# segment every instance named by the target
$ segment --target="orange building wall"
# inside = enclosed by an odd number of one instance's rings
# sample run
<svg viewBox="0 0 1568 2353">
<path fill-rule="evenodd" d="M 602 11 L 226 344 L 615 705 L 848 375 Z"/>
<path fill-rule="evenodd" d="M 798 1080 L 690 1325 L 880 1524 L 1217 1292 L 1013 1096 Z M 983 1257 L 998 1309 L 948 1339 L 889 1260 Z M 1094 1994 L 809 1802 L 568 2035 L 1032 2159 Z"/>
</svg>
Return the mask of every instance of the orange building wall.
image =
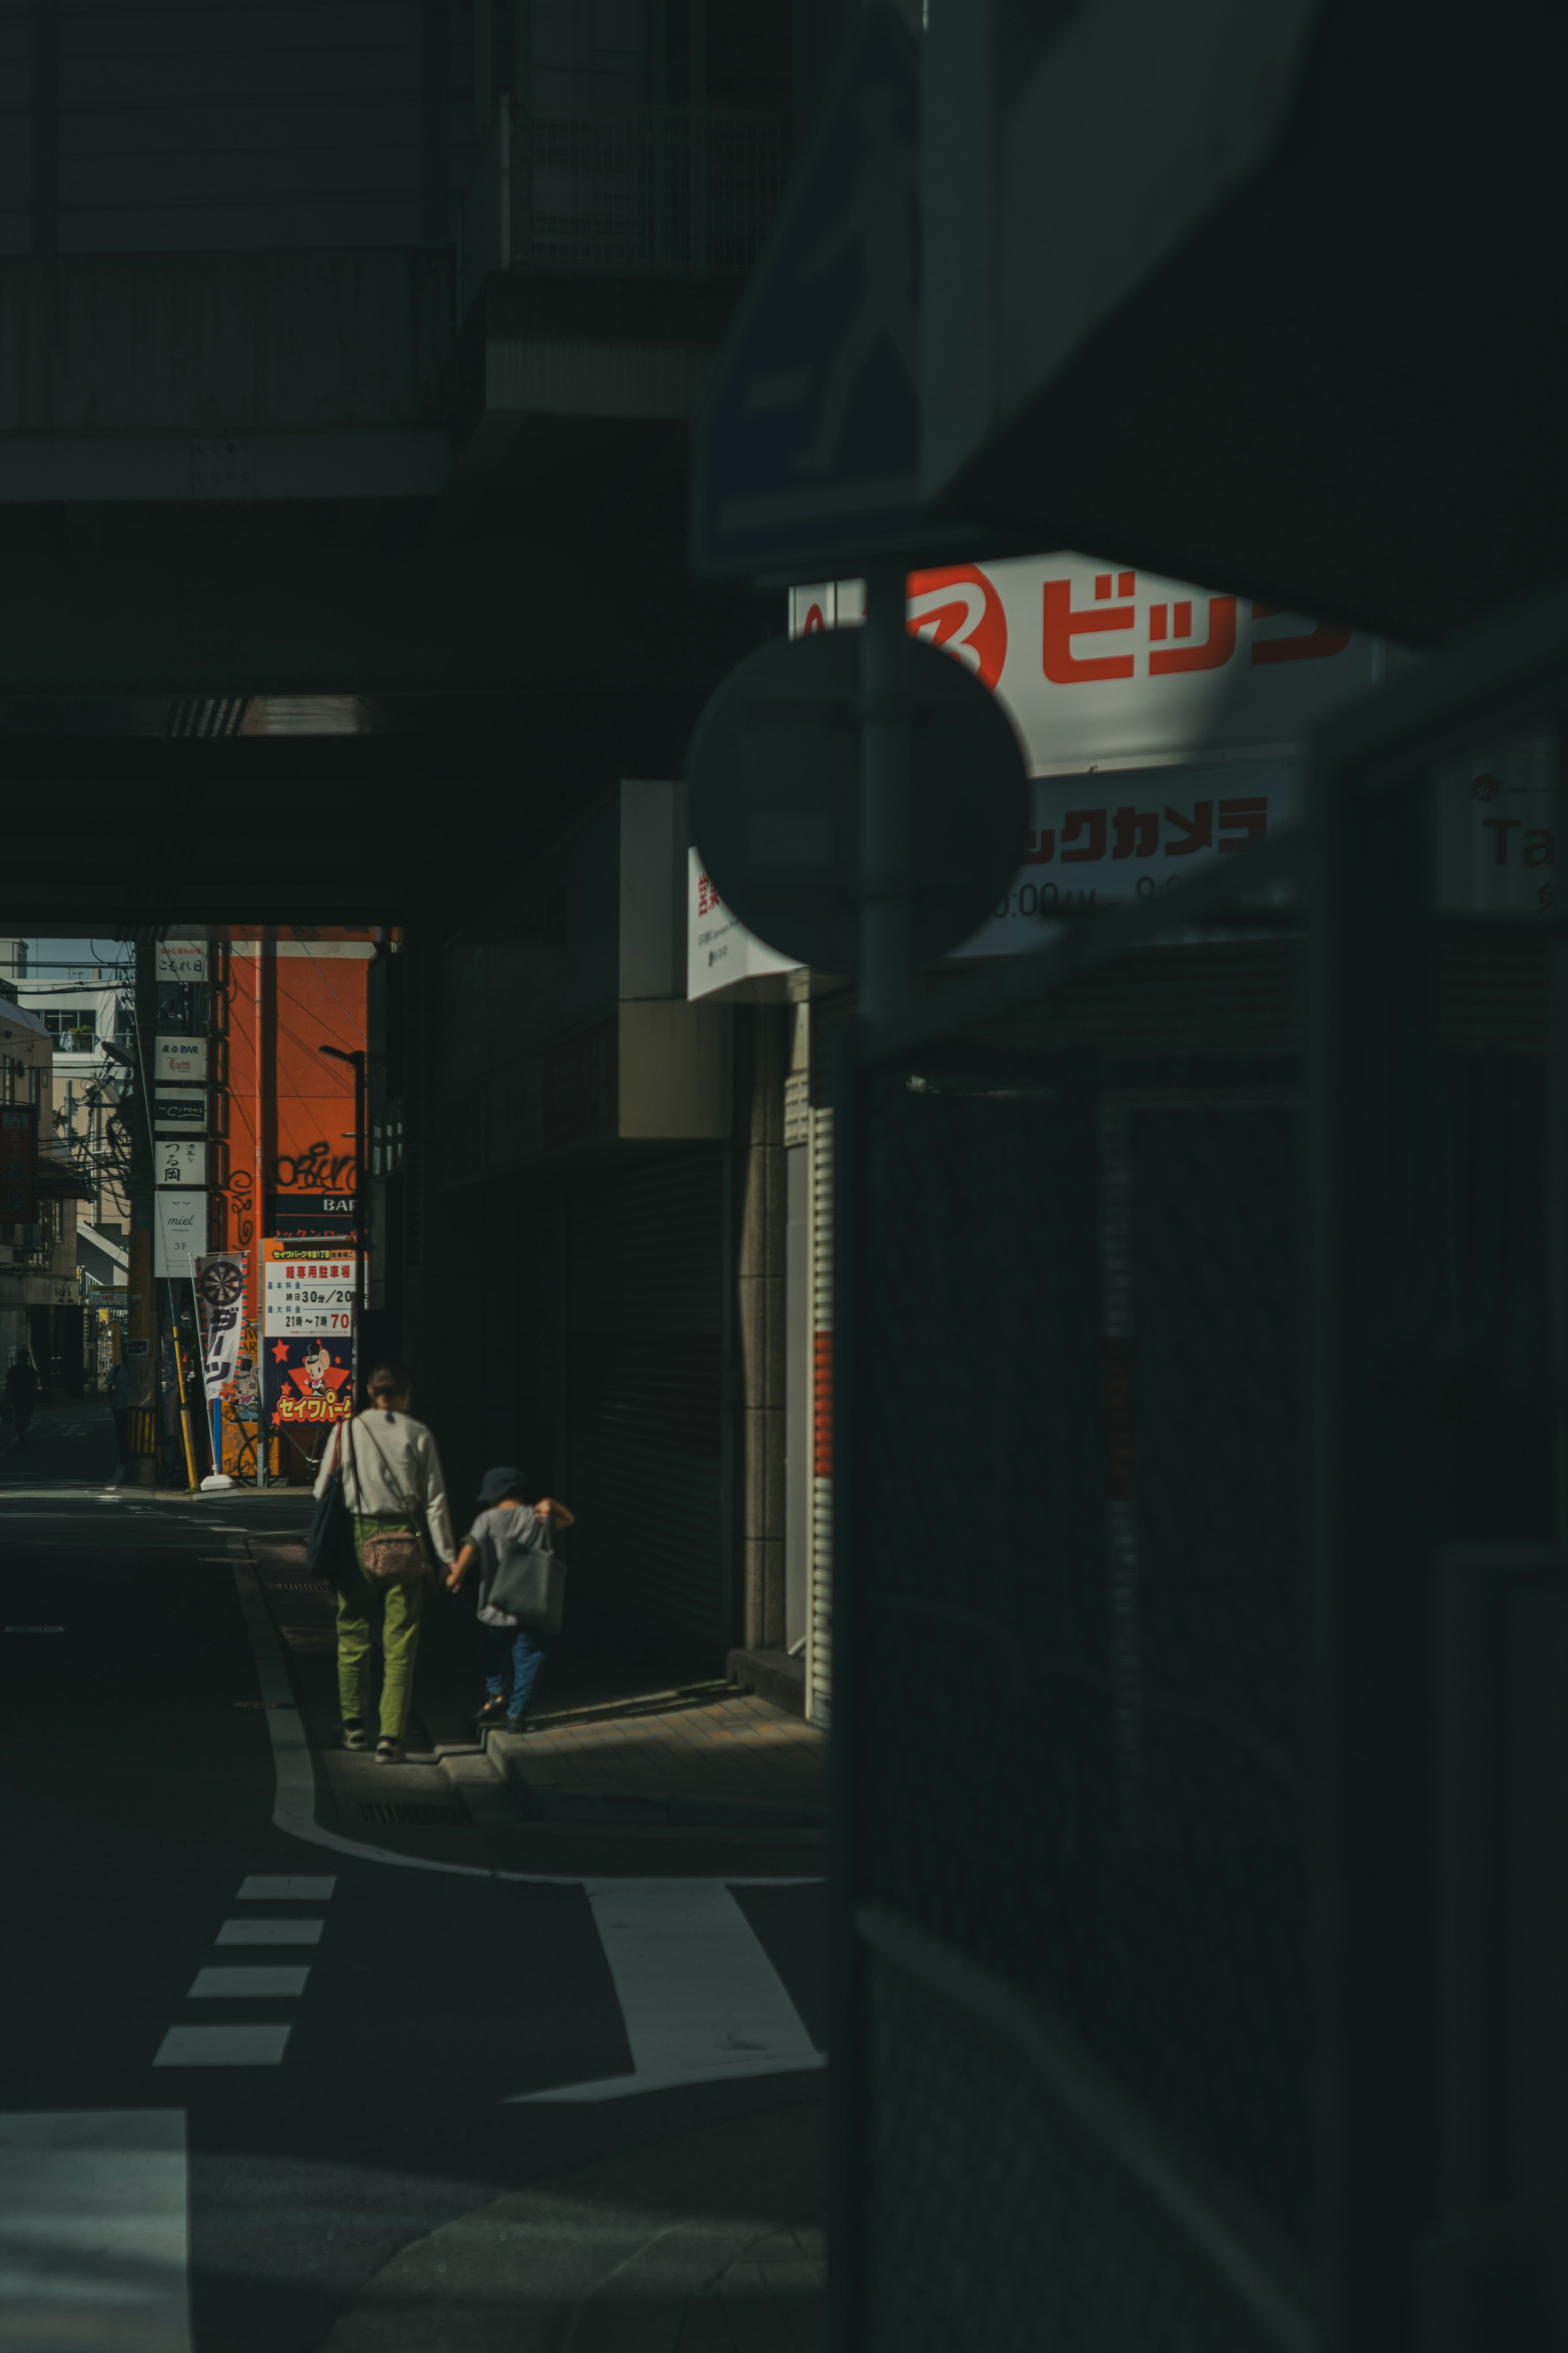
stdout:
<svg viewBox="0 0 1568 2353">
<path fill-rule="evenodd" d="M 355 1183 L 353 1070 L 321 1054 L 323 1044 L 347 1051 L 365 1049 L 367 976 L 374 943 L 371 933 L 340 933 L 309 940 L 238 941 L 225 950 L 215 994 L 217 1084 L 209 1248 L 247 1252 L 247 1294 L 253 1314 L 258 1305 L 256 1242 L 268 1233 L 267 1203 L 325 1193 L 349 1197 Z"/>
</svg>

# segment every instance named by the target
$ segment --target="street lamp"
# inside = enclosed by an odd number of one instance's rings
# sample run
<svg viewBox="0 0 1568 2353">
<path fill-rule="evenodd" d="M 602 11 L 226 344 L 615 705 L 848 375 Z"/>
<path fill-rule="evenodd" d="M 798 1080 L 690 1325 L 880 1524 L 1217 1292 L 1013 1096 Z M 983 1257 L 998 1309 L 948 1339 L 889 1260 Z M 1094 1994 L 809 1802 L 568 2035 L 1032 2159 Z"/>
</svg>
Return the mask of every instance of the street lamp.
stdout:
<svg viewBox="0 0 1568 2353">
<path fill-rule="evenodd" d="M 353 1221 L 357 1257 L 356 1282 L 356 1324 L 363 1324 L 363 1315 L 368 1304 L 368 1250 L 363 1218 L 365 1148 L 365 1053 L 363 1050 L 345 1050 L 321 1044 L 318 1050 L 324 1056 L 350 1064 L 354 1077 L 354 1102 L 355 1182 L 353 1191 Z"/>
</svg>

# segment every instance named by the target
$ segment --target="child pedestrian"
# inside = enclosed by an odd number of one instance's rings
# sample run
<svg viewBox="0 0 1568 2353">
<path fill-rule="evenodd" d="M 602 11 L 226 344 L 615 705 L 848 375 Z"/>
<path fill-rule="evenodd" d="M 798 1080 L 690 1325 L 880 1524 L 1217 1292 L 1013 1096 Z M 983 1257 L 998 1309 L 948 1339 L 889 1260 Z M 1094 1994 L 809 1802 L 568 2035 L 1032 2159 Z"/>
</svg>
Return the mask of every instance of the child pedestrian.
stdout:
<svg viewBox="0 0 1568 2353">
<path fill-rule="evenodd" d="M 540 1520 L 559 1530 L 573 1525 L 574 1515 L 562 1504 L 547 1497 L 532 1506 L 523 1500 L 523 1475 L 510 1465 L 489 1470 L 481 1481 L 478 1500 L 480 1508 L 447 1577 L 448 1589 L 457 1592 L 477 1560 L 479 1570 L 478 1620 L 481 1664 L 488 1696 L 478 1718 L 481 1724 L 500 1725 L 514 1733 L 521 1730 L 545 1656 L 547 1639 L 490 1603 L 489 1593 L 502 1559 L 525 1545 Z"/>
</svg>

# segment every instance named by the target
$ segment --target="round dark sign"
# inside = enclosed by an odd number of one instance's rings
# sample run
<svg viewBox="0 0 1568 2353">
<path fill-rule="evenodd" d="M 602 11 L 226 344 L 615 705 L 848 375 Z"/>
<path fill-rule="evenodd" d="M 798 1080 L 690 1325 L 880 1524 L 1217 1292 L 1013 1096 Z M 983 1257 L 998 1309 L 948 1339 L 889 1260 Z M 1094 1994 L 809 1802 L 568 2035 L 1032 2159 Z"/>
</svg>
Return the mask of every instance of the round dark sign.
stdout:
<svg viewBox="0 0 1568 2353">
<path fill-rule="evenodd" d="M 771 642 L 738 666 L 711 698 L 695 730 L 688 758 L 689 812 L 695 842 L 716 892 L 741 923 L 777 953 L 827 972 L 853 974 L 859 961 L 860 629 L 847 629 Z M 917 965 L 931 963 L 971 937 L 993 911 L 1020 865 L 1028 819 L 1028 786 L 1023 754 L 1009 719 L 962 661 L 910 638 L 901 683 L 907 700 L 911 956 Z"/>
</svg>

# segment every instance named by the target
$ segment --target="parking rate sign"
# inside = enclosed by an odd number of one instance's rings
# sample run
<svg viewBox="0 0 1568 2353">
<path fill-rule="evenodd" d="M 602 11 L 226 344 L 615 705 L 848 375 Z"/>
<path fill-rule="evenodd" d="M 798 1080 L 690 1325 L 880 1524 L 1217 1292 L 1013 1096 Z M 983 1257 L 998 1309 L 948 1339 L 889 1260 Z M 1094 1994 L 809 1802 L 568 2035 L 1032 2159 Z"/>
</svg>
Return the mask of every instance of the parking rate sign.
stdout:
<svg viewBox="0 0 1568 2353">
<path fill-rule="evenodd" d="M 344 1338 L 353 1332 L 357 1271 L 355 1253 L 330 1241 L 296 1243 L 274 1240 L 263 1244 L 263 1334 L 271 1338 L 310 1334 Z"/>
</svg>

